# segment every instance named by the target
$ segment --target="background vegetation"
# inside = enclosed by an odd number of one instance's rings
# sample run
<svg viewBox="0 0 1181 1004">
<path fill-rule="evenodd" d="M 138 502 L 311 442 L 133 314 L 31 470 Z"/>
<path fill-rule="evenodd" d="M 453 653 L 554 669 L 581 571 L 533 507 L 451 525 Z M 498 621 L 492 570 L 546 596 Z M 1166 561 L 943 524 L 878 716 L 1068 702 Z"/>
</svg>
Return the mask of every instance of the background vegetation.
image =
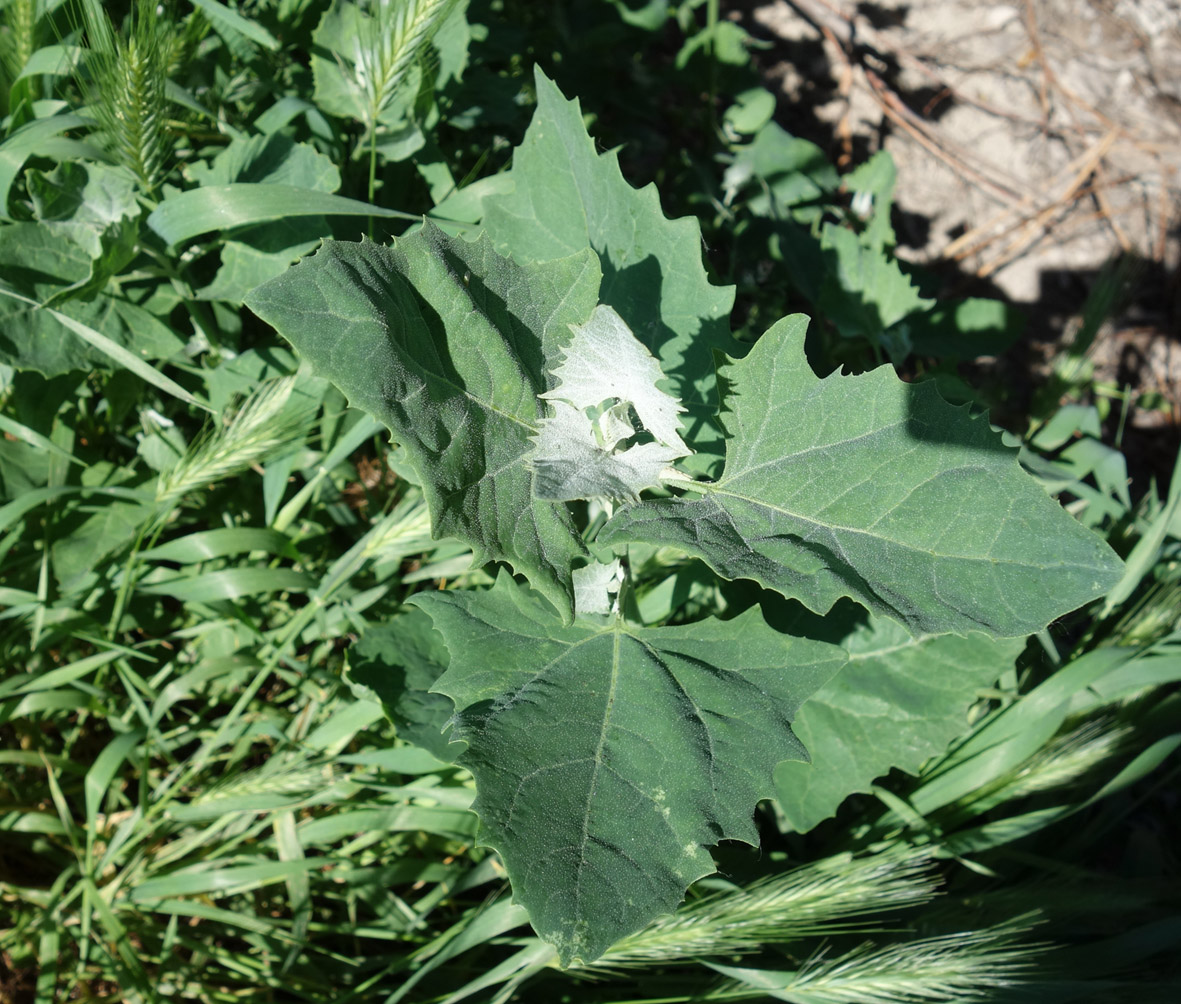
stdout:
<svg viewBox="0 0 1181 1004">
<path fill-rule="evenodd" d="M 821 149 L 786 133 L 750 62 L 751 39 L 712 2 L 377 2 L 356 6 L 293 0 L 168 5 L 10 0 L 1 11 L 0 320 L 0 1001 L 780 1000 L 803 1001 L 1177 999 L 1177 747 L 1181 742 L 1181 481 L 1127 468 L 1085 363 L 1111 288 L 1097 290 L 1044 390 L 1006 421 L 1027 467 L 1129 561 L 1126 578 L 1102 601 L 1031 639 L 1012 670 L 985 690 L 946 753 L 846 801 L 836 817 L 797 827 L 770 803 L 759 809 L 763 848 L 718 847 L 719 877 L 697 884 L 684 910 L 620 944 L 592 967 L 562 972 L 513 904 L 496 856 L 476 845 L 470 776 L 396 734 L 372 696 L 346 669 L 350 640 L 419 590 L 485 584 L 462 544 L 431 540 L 425 507 L 378 425 L 304 370 L 275 334 L 240 305 L 248 292 L 327 237 L 387 239 L 426 214 L 456 232 L 474 229 L 530 119 L 535 62 L 580 101 L 593 136 L 620 150 L 625 178 L 657 184 L 666 214 L 698 216 L 714 281 L 738 286 L 734 328 L 747 341 L 792 309 L 812 314 L 808 356 L 819 373 L 893 363 L 910 379 L 936 379 L 947 398 L 995 406 L 1005 389 L 963 375 L 1019 338 L 1020 317 L 995 300 L 939 298 L 941 283 L 892 256 L 892 164 L 880 155 L 840 176 Z M 655 573 L 645 602 L 679 620 L 751 604 L 749 587 L 665 589 Z"/>
</svg>

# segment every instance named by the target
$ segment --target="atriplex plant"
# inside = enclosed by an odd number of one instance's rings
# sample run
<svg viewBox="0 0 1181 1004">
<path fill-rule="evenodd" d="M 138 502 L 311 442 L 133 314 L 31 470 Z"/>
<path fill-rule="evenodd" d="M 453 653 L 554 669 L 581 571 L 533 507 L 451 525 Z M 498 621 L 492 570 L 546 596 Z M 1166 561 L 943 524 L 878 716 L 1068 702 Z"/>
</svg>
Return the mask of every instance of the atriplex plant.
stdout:
<svg viewBox="0 0 1181 1004">
<path fill-rule="evenodd" d="M 612 154 L 596 155 L 578 109 L 538 72 L 538 108 L 505 187 L 485 200 L 478 239 L 450 236 L 429 223 L 390 246 L 336 242 L 250 293 L 245 302 L 291 342 L 315 370 L 387 425 L 428 501 L 434 532 L 468 542 L 480 562 L 500 561 L 528 579 L 528 587 L 502 569 L 491 590 L 418 594 L 413 611 L 364 639 L 365 678 L 396 718 L 439 756 L 458 759 L 476 778 L 482 841 L 501 852 L 519 902 L 565 964 L 590 961 L 679 902 L 687 886 L 715 868 L 707 846 L 726 838 L 757 842 L 752 813 L 758 800 L 773 796 L 801 830 L 893 766 L 911 767 L 946 744 L 976 691 L 1013 663 L 1023 637 L 1114 586 L 1122 564 L 1102 540 L 1076 522 L 1030 477 L 984 417 L 946 404 L 931 383 L 906 384 L 886 366 L 858 376 L 815 376 L 804 354 L 805 317 L 785 317 L 748 347 L 728 335 L 732 291 L 707 282 L 696 222 L 663 218 L 655 191 L 627 186 Z M 746 579 L 765 587 L 759 603 L 689 623 L 665 624 L 644 595 L 674 567 L 685 572 L 680 583 Z M 870 748 L 848 732 L 867 703 L 897 720 L 896 734 Z M 398 666 L 445 698 L 402 694 L 380 667 Z M 848 596 L 870 613 L 844 605 L 823 620 L 783 611 L 777 593 L 823 615 Z"/>
</svg>

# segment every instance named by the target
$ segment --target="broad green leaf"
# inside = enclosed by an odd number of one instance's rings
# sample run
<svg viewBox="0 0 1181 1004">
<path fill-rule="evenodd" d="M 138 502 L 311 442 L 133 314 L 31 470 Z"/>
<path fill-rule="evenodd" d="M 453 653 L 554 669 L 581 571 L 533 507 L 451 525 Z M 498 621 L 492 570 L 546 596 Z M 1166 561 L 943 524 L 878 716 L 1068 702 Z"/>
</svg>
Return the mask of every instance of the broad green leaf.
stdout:
<svg viewBox="0 0 1181 1004">
<path fill-rule="evenodd" d="M 220 33 L 231 32 L 242 36 L 271 51 L 277 51 L 280 47 L 279 41 L 261 25 L 244 17 L 235 10 L 215 0 L 193 0 L 193 5 L 203 11 Z"/>
<path fill-rule="evenodd" d="M 966 359 L 986 355 L 1000 355 L 1019 338 L 1025 326 L 1025 317 L 1018 309 L 1002 301 L 982 298 L 966 298 L 940 301 L 930 310 L 915 315 L 907 319 L 908 334 L 915 354 Z"/>
<path fill-rule="evenodd" d="M 1106 592 L 1119 577 L 1122 564 L 1101 538 L 1079 525 L 1019 467 L 1015 455 L 985 421 L 943 401 L 931 383 L 905 384 L 886 366 L 858 376 L 815 377 L 802 348 L 807 319 L 796 315 L 772 326 L 745 359 L 728 363 L 720 372 L 727 396 L 721 418 L 729 434 L 725 471 L 718 482 L 697 484 L 703 498 L 647 501 L 621 509 L 598 536 L 601 543 L 635 540 L 673 545 L 702 558 L 726 578 L 750 578 L 823 613 L 845 595 L 919 633 L 985 631 L 997 636 L 1025 635 Z"/>
<path fill-rule="evenodd" d="M 368 35 L 373 35 L 368 29 L 370 18 L 356 3 L 338 0 L 328 8 L 314 32 L 311 61 L 314 77 L 314 100 L 317 107 L 329 114 L 365 122 L 368 116 L 368 104 L 363 86 L 354 68 Z"/>
<path fill-rule="evenodd" d="M 315 250 L 329 227 L 322 216 L 281 220 L 250 229 L 238 239 L 225 241 L 221 249 L 221 264 L 211 283 L 198 291 L 197 298 L 205 300 L 221 300 L 240 305 L 249 293 L 263 283 L 280 275 L 303 256 Z"/>
<path fill-rule="evenodd" d="M 27 123 L 0 143 L 0 218 L 8 220 L 8 204 L 11 187 L 27 158 L 42 153 L 45 146 L 63 132 L 92 125 L 92 121 L 76 114 L 60 114 Z"/>
<path fill-rule="evenodd" d="M 312 68 L 315 82 L 314 99 L 319 109 L 334 115 L 353 118 L 371 128 L 378 124 L 398 130 L 415 124 L 410 121 L 423 79 L 434 68 L 425 49 L 456 8 L 455 0 L 422 0 L 414 4 L 379 4 L 364 6 L 344 0 L 337 0 L 327 11 L 313 34 Z M 445 75 L 459 71 L 457 60 L 466 50 L 466 40 L 456 36 L 453 24 L 447 36 Z"/>
<path fill-rule="evenodd" d="M 838 174 L 820 148 L 809 141 L 790 135 L 772 120 L 761 129 L 750 144 L 736 149 L 733 161 L 724 172 L 722 184 L 727 203 L 732 202 L 740 192 L 748 191 L 744 207 L 756 215 L 777 218 L 789 216 L 802 221 L 818 217 L 823 211 L 819 204 L 826 194 L 835 191 L 839 184 Z"/>
<path fill-rule="evenodd" d="M 880 150 L 863 163 L 842 178 L 842 186 L 845 191 L 852 193 L 851 206 L 854 213 L 867 223 L 860 237 L 860 243 L 866 248 L 875 251 L 885 251 L 897 243 L 891 222 L 891 211 L 897 172 L 892 156 L 886 150 Z"/>
<path fill-rule="evenodd" d="M 73 525 L 73 521 L 66 522 L 69 531 L 54 542 L 52 550 L 53 571 L 63 591 L 68 593 L 86 575 L 100 565 L 106 557 L 129 547 L 134 539 L 137 531 L 155 512 L 155 507 L 142 503 L 113 499 L 97 506 L 82 508 L 82 512 L 93 510 L 79 525 Z"/>
<path fill-rule="evenodd" d="M 67 235 L 44 224 L 27 222 L 0 227 L 0 363 L 24 370 L 34 370 L 49 378 L 75 370 L 90 369 L 110 364 L 106 354 L 74 335 L 71 322 L 106 331 L 110 341 L 144 359 L 165 357 L 183 346 L 182 340 L 157 324 L 150 331 L 140 322 L 146 311 L 102 293 L 88 303 L 74 298 L 62 304 L 59 312 L 41 306 L 71 288 L 80 288 L 93 274 L 92 256 Z"/>
<path fill-rule="evenodd" d="M 27 184 L 41 227 L 54 234 L 64 236 L 78 246 L 90 259 L 90 267 L 86 275 L 48 297 L 42 305 L 54 306 L 67 299 L 89 296 L 105 287 L 108 279 L 122 270 L 134 256 L 138 233 L 139 205 L 136 196 L 136 182 L 129 172 L 99 164 L 67 162 L 48 174 L 34 170 L 27 171 Z"/>
<path fill-rule="evenodd" d="M 206 411 L 212 411 L 209 405 L 191 393 L 118 342 L 114 341 L 91 326 L 81 322 L 62 312 L 48 307 L 44 311 L 83 343 L 101 352 L 107 359 L 132 372 L 149 383 L 185 402 Z"/>
<path fill-rule="evenodd" d="M 1024 646 L 1024 639 L 994 640 L 975 632 L 963 638 L 952 635 L 912 637 L 902 626 L 883 618 L 874 618 L 855 628 L 841 643 L 850 656 L 847 665 L 800 708 L 792 728 L 811 754 L 811 763 L 782 763 L 775 772 L 777 800 L 788 823 L 798 832 L 805 832 L 834 813 L 848 794 L 869 791 L 874 780 L 896 768 L 915 774 L 926 759 L 942 753 L 949 743 L 968 728 L 967 711 L 981 689 L 990 686 L 1007 670 Z"/>
<path fill-rule="evenodd" d="M 452 701 L 442 694 L 429 692 L 448 665 L 448 651 L 430 618 L 420 610 L 413 608 L 387 622 L 370 628 L 349 651 L 348 683 L 369 692 L 395 726 L 399 737 L 425 749 L 444 762 L 451 762 L 464 748 L 463 743 L 454 743 L 442 732 L 452 718 L 454 707 Z"/>
<path fill-rule="evenodd" d="M 590 247 L 598 253 L 604 270 L 600 301 L 612 307 L 658 360 L 672 392 L 687 408 L 685 437 L 695 450 L 717 438 L 710 428 L 716 403 L 713 349 L 736 351 L 729 331 L 729 316 L 734 300 L 734 288 L 711 286 L 702 263 L 702 241 L 699 223 L 692 216 L 671 220 L 664 217 L 654 185 L 636 191 L 622 176 L 615 151 L 599 155 L 587 133 L 577 101 L 566 101 L 555 84 L 538 69 L 534 75 L 539 103 L 526 136 L 513 155 L 512 193 L 485 198 L 485 229 L 499 249 L 521 262 L 554 260 Z"/>
<path fill-rule="evenodd" d="M 318 374 L 338 385 L 354 405 L 375 415 L 390 428 L 424 487 L 435 535 L 458 537 L 473 546 L 476 562 L 508 560 L 568 617 L 572 616 L 571 564 L 585 552 L 564 505 L 534 497 L 534 475 L 526 461 L 539 425 L 548 364 L 556 360 L 559 343 L 569 338 L 569 325 L 585 322 L 595 306 L 600 276 L 597 261 L 590 250 L 550 263 L 522 267 L 497 255 L 486 236 L 474 243 L 448 237 L 431 224 L 397 241 L 393 247 L 333 242 L 249 296 L 246 304 L 294 344 Z"/>
<path fill-rule="evenodd" d="M 278 184 L 324 192 L 335 192 L 341 185 L 340 171 L 330 159 L 308 144 L 298 143 L 283 133 L 236 138 L 208 164 L 198 162 L 187 169 L 188 175 L 201 186 L 227 185 L 237 183 Z"/>
<path fill-rule="evenodd" d="M 482 841 L 498 849 L 508 870 L 516 900 L 525 906 L 538 933 L 556 947 L 562 964 L 596 959 L 615 941 L 676 907 L 689 884 L 715 869 L 706 847 L 726 838 L 758 842 L 752 814 L 757 801 L 771 794 L 773 769 L 780 761 L 807 757 L 790 728 L 796 709 L 844 663 L 844 653 L 833 645 L 779 634 L 753 609 L 728 622 L 712 620 L 676 627 L 644 628 L 621 621 L 563 625 L 548 605 L 503 573 L 492 590 L 418 594 L 413 601 L 429 613 L 451 652 L 449 668 L 435 686 L 456 705 L 455 736 L 470 745 L 459 761 L 476 777 Z"/>
</svg>

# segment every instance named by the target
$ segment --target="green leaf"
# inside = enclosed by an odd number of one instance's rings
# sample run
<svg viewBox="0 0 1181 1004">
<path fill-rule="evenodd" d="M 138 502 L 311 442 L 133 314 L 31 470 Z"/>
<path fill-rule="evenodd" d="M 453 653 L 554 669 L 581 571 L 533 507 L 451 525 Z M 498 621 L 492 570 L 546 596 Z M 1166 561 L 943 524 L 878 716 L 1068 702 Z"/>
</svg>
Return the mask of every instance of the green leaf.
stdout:
<svg viewBox="0 0 1181 1004">
<path fill-rule="evenodd" d="M 333 161 L 308 144 L 298 143 L 283 133 L 236 138 L 208 164 L 198 163 L 189 167 L 186 172 L 201 186 L 229 185 L 235 183 L 278 184 L 324 192 L 335 192 L 341 185 L 340 173 Z"/>
<path fill-rule="evenodd" d="M 135 179 L 125 170 L 97 164 L 87 165 L 69 161 L 48 174 L 34 170 L 27 171 L 27 183 L 41 227 L 51 233 L 64 236 L 80 248 L 91 259 L 87 274 L 47 298 L 42 305 L 53 306 L 67 299 L 92 295 L 103 288 L 110 277 L 120 272 L 134 256 L 138 233 L 139 206 Z"/>
<path fill-rule="evenodd" d="M 949 635 L 912 637 L 902 626 L 882 618 L 874 618 L 856 627 L 841 643 L 850 656 L 847 665 L 799 709 L 793 728 L 812 756 L 812 763 L 781 763 L 775 773 L 777 800 L 788 823 L 798 832 L 805 832 L 833 814 L 850 793 L 869 791 L 875 779 L 896 768 L 915 774 L 926 759 L 939 754 L 968 727 L 967 712 L 980 690 L 991 685 L 1009 668 L 1024 646 L 1024 639 L 994 640 L 975 632 L 965 638 Z"/>
<path fill-rule="evenodd" d="M 864 337 L 874 340 L 886 329 L 911 313 L 932 306 L 933 301 L 922 298 L 917 289 L 902 272 L 897 262 L 881 250 L 864 246 L 851 230 L 832 224 L 826 224 L 823 230 L 821 245 L 830 267 L 821 285 L 817 306 L 845 337 Z"/>
<path fill-rule="evenodd" d="M 221 300 L 240 306 L 252 290 L 265 282 L 277 277 L 302 257 L 316 249 L 326 228 L 322 216 L 299 220 L 284 220 L 250 230 L 249 240 L 226 240 L 221 248 L 221 264 L 212 282 L 197 292 L 197 298 L 203 300 Z"/>
<path fill-rule="evenodd" d="M 220 33 L 231 32 L 242 36 L 271 51 L 277 51 L 280 47 L 279 41 L 259 24 L 244 17 L 235 10 L 215 0 L 193 0 L 194 6 L 202 10 Z"/>
<path fill-rule="evenodd" d="M 741 191 L 751 188 L 744 206 L 753 214 L 777 219 L 790 215 L 798 219 L 810 219 L 821 214 L 820 202 L 838 187 L 840 178 L 820 147 L 806 140 L 790 135 L 772 120 L 762 128 L 749 145 L 736 148 L 734 159 L 723 174 L 723 190 L 727 204 L 731 203 Z"/>
<path fill-rule="evenodd" d="M 31 156 L 38 155 L 54 138 L 66 131 L 92 125 L 90 120 L 76 114 L 60 114 L 27 123 L 0 144 L 0 219 L 8 219 L 8 204 L 11 187 L 26 160 Z"/>
<path fill-rule="evenodd" d="M 175 245 L 207 232 L 302 216 L 334 215 L 365 216 L 419 220 L 415 215 L 319 191 L 278 184 L 243 183 L 197 188 L 169 197 L 148 217 L 147 223 L 168 245 Z"/>
<path fill-rule="evenodd" d="M 347 680 L 355 689 L 362 688 L 378 702 L 397 730 L 398 736 L 430 752 L 442 762 L 452 762 L 465 747 L 462 743 L 453 742 L 442 732 L 453 716 L 453 702 L 442 694 L 429 692 L 448 664 L 448 651 L 430 618 L 420 610 L 412 608 L 387 623 L 371 627 L 351 649 Z"/>
<path fill-rule="evenodd" d="M 807 756 L 790 729 L 795 710 L 844 663 L 844 652 L 832 645 L 779 634 L 753 609 L 728 622 L 711 620 L 678 627 L 642 628 L 624 622 L 563 624 L 542 600 L 502 574 L 491 591 L 418 594 L 413 601 L 429 613 L 450 650 L 450 666 L 435 687 L 456 702 L 455 736 L 470 745 L 460 760 L 476 777 L 482 841 L 498 849 L 506 865 L 516 900 L 527 908 L 536 931 L 556 947 L 562 964 L 593 961 L 617 940 L 676 907 L 689 884 L 715 869 L 706 847 L 726 838 L 757 843 L 752 809 L 772 792 L 772 773 L 779 761 Z"/>
<path fill-rule="evenodd" d="M 157 323 L 152 331 L 143 322 L 146 312 L 132 304 L 102 293 L 88 303 L 74 298 L 62 303 L 60 312 L 41 306 L 71 288 L 81 288 L 93 274 L 93 261 L 88 253 L 66 234 L 41 223 L 26 222 L 0 227 L 0 363 L 52 377 L 75 370 L 91 369 L 109 364 L 108 354 L 76 337 L 71 326 L 77 323 L 107 332 L 108 340 L 142 358 L 160 358 L 184 346 L 182 341 Z"/>
<path fill-rule="evenodd" d="M 897 171 L 892 157 L 887 151 L 880 150 L 859 166 L 842 178 L 842 188 L 852 194 L 851 206 L 854 213 L 867 222 L 860 242 L 865 248 L 883 252 L 897 243 L 891 223 L 891 211 Z"/>
<path fill-rule="evenodd" d="M 560 261 L 524 267 L 498 256 L 485 236 L 475 243 L 450 238 L 431 224 L 397 241 L 393 248 L 329 241 L 318 253 L 250 294 L 246 304 L 290 341 L 319 374 L 338 385 L 354 405 L 375 415 L 388 426 L 423 484 L 436 536 L 456 536 L 473 546 L 476 563 L 504 559 L 524 575 L 569 618 L 572 614 L 571 564 L 585 552 L 564 505 L 534 497 L 534 475 L 526 461 L 541 419 L 539 395 L 546 389 L 546 372 L 571 324 L 584 323 L 595 306 L 600 276 L 597 261 L 589 249 Z"/>
<path fill-rule="evenodd" d="M 1025 323 L 1024 315 L 1016 308 L 999 300 L 979 298 L 940 301 L 930 310 L 911 317 L 907 322 L 909 336 L 915 354 L 965 359 L 986 355 L 999 355 L 1011 346 L 1022 333 Z"/>
<path fill-rule="evenodd" d="M 69 533 L 54 542 L 52 552 L 54 573 L 63 591 L 68 593 L 85 575 L 100 566 L 105 558 L 130 546 L 140 526 L 152 516 L 155 510 L 153 506 L 138 502 L 122 501 L 115 499 L 97 507 L 80 525 L 72 527 Z"/>
<path fill-rule="evenodd" d="M 669 220 L 662 213 L 655 186 L 634 190 L 622 177 L 615 150 L 599 156 L 585 128 L 578 102 L 565 100 L 555 84 L 538 69 L 534 74 L 539 103 L 526 136 L 513 155 L 512 193 L 485 198 L 485 229 L 499 249 L 522 262 L 555 260 L 590 247 L 598 253 L 604 273 L 600 301 L 612 307 L 659 362 L 671 392 L 688 409 L 684 437 L 695 450 L 717 439 L 711 421 L 716 405 L 716 385 L 712 354 L 716 347 L 736 351 L 728 326 L 735 290 L 711 285 L 702 263 L 700 226 L 694 217 Z"/>
<path fill-rule="evenodd" d="M 136 586 L 141 593 L 169 596 L 184 602 L 207 603 L 279 591 L 310 592 L 316 581 L 303 572 L 285 568 L 264 568 L 236 567 L 194 575 L 178 575 L 155 581 L 143 581 Z"/>
<path fill-rule="evenodd" d="M 944 403 L 931 383 L 905 384 L 886 366 L 858 376 L 815 377 L 802 348 L 807 319 L 797 315 L 773 325 L 744 360 L 729 362 L 721 371 L 727 399 L 721 418 L 729 433 L 725 471 L 717 483 L 698 483 L 704 498 L 648 501 L 621 509 L 598 536 L 601 543 L 635 540 L 673 545 L 700 557 L 726 578 L 750 578 L 823 614 L 844 595 L 923 634 L 984 630 L 996 636 L 1026 635 L 1105 592 L 1119 579 L 1122 564 L 1101 538 L 1079 525 L 1030 478 L 984 419 Z"/>
</svg>

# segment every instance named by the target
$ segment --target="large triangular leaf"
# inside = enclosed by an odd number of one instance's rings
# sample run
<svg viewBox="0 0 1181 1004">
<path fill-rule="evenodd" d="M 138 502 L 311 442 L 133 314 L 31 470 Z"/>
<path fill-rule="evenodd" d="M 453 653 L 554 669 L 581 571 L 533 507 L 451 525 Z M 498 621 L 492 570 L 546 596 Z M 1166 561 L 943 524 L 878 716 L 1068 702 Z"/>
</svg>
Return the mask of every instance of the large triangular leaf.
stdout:
<svg viewBox="0 0 1181 1004">
<path fill-rule="evenodd" d="M 743 360 L 731 362 L 721 371 L 727 400 L 721 417 L 729 434 L 725 470 L 718 482 L 702 486 L 703 498 L 648 501 L 621 510 L 598 536 L 601 543 L 635 540 L 674 545 L 698 556 L 727 578 L 751 578 L 822 613 L 846 595 L 923 633 L 965 632 L 979 628 L 1001 637 L 1027 634 L 1103 593 L 1119 578 L 1121 563 L 1103 540 L 1077 523 L 1027 475 L 984 418 L 944 403 L 931 383 L 905 384 L 886 366 L 858 376 L 815 377 L 806 360 L 802 342 L 808 319 L 797 316 L 775 324 Z"/>
<path fill-rule="evenodd" d="M 615 150 L 599 155 L 585 128 L 578 101 L 568 101 L 539 68 L 535 73 L 538 103 L 531 125 L 513 157 L 513 192 L 486 199 L 484 228 L 499 248 L 519 261 L 543 261 L 563 257 L 590 246 L 600 255 L 604 276 L 599 300 L 615 309 L 639 340 L 657 357 L 674 395 L 687 407 L 685 439 L 698 451 L 717 439 L 711 423 L 716 400 L 712 352 L 716 347 L 735 352 L 728 321 L 734 298 L 733 287 L 712 286 L 703 267 L 700 225 L 692 216 L 669 220 L 663 215 L 655 186 L 635 189 L 622 177 Z"/>
<path fill-rule="evenodd" d="M 522 267 L 496 254 L 486 237 L 474 243 L 448 237 L 431 224 L 389 247 L 328 241 L 317 254 L 252 292 L 246 304 L 287 338 L 320 375 L 335 383 L 355 405 L 378 417 L 389 427 L 420 478 L 429 505 L 435 534 L 458 537 L 473 546 L 476 562 L 508 560 L 568 617 L 572 616 L 571 564 L 585 552 L 564 505 L 534 497 L 532 472 L 526 461 L 539 422 L 548 365 L 556 360 L 559 342 L 569 339 L 569 325 L 585 321 L 595 306 L 600 272 L 590 250 L 550 263 Z"/>
<path fill-rule="evenodd" d="M 562 964 L 595 959 L 615 941 L 676 907 L 689 884 L 715 869 L 706 847 L 726 838 L 757 842 L 752 813 L 757 801 L 770 795 L 775 764 L 807 755 L 790 730 L 794 710 L 844 663 L 844 652 L 834 645 L 778 634 L 755 608 L 728 622 L 713 620 L 677 627 L 641 628 L 617 620 L 564 626 L 541 599 L 502 575 L 492 591 L 418 594 L 413 600 L 430 614 L 450 650 L 450 666 L 435 686 L 457 704 L 455 737 L 470 743 L 460 760 L 476 777 L 482 841 L 498 849 L 511 877 L 515 899 L 527 908 L 534 927 L 557 948 Z"/>
<path fill-rule="evenodd" d="M 868 791 L 874 780 L 897 768 L 914 774 L 927 758 L 938 754 L 968 727 L 967 712 L 980 690 L 993 684 L 1010 667 L 1025 645 L 1025 639 L 992 639 L 980 633 L 913 637 L 895 621 L 870 617 L 869 622 L 852 628 L 841 644 L 849 654 L 849 662 L 800 708 L 792 727 L 811 753 L 811 763 L 782 763 L 776 770 L 777 799 L 785 819 L 797 832 L 805 832 L 835 812 L 850 793 Z M 841 616 L 834 610 L 825 623 Z"/>
</svg>

